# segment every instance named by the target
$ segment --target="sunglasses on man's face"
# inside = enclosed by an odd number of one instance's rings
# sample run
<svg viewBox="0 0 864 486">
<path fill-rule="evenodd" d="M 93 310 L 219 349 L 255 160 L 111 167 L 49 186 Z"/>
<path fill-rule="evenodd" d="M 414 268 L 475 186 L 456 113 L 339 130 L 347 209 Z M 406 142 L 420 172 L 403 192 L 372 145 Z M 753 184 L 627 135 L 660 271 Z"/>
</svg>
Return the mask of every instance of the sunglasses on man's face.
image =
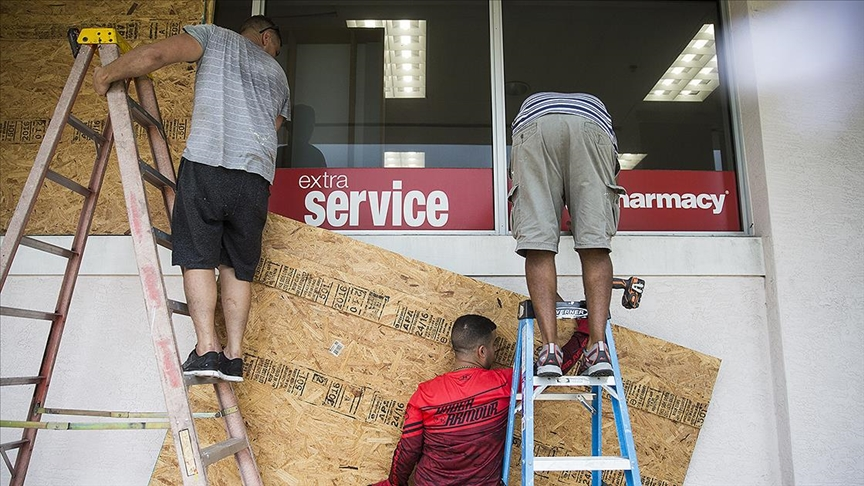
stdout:
<svg viewBox="0 0 864 486">
<path fill-rule="evenodd" d="M 278 26 L 269 26 L 261 30 L 259 30 L 259 34 L 262 34 L 268 30 L 272 30 L 275 31 L 279 39 L 279 46 L 281 49 L 282 45 L 282 38 L 280 30 Z"/>
</svg>

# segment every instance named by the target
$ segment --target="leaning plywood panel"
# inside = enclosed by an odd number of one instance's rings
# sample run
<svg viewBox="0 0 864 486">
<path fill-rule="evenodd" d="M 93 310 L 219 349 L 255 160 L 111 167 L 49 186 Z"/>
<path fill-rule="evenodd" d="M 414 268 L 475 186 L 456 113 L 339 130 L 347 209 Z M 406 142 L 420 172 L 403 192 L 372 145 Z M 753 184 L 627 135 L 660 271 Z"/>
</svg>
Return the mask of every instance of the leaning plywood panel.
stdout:
<svg viewBox="0 0 864 486">
<path fill-rule="evenodd" d="M 371 483 L 385 477 L 400 430 L 405 404 L 418 383 L 448 371 L 453 357 L 447 342 L 452 321 L 466 312 L 486 315 L 499 325 L 499 365 L 509 366 L 513 355 L 518 303 L 526 297 L 329 232 L 271 214 L 265 234 L 264 249 L 253 287 L 253 307 L 245 339 L 246 381 L 235 386 L 264 481 L 268 484 L 307 485 L 354 485 Z M 706 411 L 719 365 L 717 359 L 617 326 L 616 335 L 644 484 L 681 485 Z M 578 403 L 553 403 L 538 406 L 537 453 L 543 455 L 582 455 L 590 453 L 590 417 Z M 151 484 L 176 484 L 176 461 L 169 439 L 160 455 Z M 587 474 L 558 472 L 538 475 L 538 484 L 588 484 Z M 239 484 L 233 464 L 219 463 L 209 468 L 213 484 Z M 218 422 L 200 422 L 203 445 L 221 440 L 224 435 Z M 191 396 L 196 407 L 203 410 L 214 403 L 211 390 L 195 389 Z M 617 452 L 611 413 L 605 431 L 605 451 Z M 559 327 L 562 339 L 572 334 L 573 324 L 563 321 Z M 624 484 L 622 475 L 608 474 L 607 483 Z M 514 480 L 517 474 L 519 447 L 514 448 Z"/>
<path fill-rule="evenodd" d="M 5 0 L 0 3 L 0 158 L 0 232 L 6 229 L 73 63 L 73 55 L 66 37 L 68 28 L 113 27 L 133 46 L 159 40 L 180 32 L 184 25 L 200 23 L 212 15 L 212 0 L 89 0 Z M 156 90 L 173 160 L 177 164 L 187 136 L 191 115 L 194 78 L 194 64 L 169 66 L 153 74 Z M 29 234 L 73 234 L 81 205 L 80 197 L 49 182 L 44 186 L 27 229 Z M 102 234 L 122 234 L 129 229 L 117 165 L 112 161 L 109 165 L 93 224 L 92 232 Z M 89 179 L 95 157 L 93 142 L 66 126 L 52 169 L 85 185 Z M 102 132 L 107 114 L 107 102 L 92 90 L 91 77 L 87 75 L 72 113 L 95 130 Z M 143 131 L 139 128 L 139 147 L 146 147 Z M 150 201 L 159 201 L 158 192 L 151 191 Z M 145 149 L 140 156 L 149 161 L 149 151 Z M 165 227 L 164 220 L 156 218 L 157 227 Z M 95 57 L 94 65 L 102 62 Z"/>
</svg>

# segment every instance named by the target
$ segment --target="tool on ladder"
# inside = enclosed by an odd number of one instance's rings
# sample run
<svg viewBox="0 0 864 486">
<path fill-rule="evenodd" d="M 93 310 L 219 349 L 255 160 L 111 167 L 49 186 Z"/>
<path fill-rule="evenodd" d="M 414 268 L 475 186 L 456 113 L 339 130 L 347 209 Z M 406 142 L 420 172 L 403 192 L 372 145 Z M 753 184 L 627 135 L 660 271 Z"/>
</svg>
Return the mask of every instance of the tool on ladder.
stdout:
<svg viewBox="0 0 864 486">
<path fill-rule="evenodd" d="M 20 440 L 0 445 L 0 453 L 12 475 L 11 486 L 23 485 L 31 458 L 37 429 L 47 428 L 40 418 L 52 410 L 45 408 L 45 402 L 80 265 L 111 150 L 115 145 L 132 237 L 167 408 L 167 412 L 184 486 L 207 486 L 207 466 L 225 457 L 234 455 L 244 485 L 262 485 L 261 478 L 231 384 L 217 379 L 184 378 L 171 319 L 173 312 L 188 315 L 187 304 L 168 299 L 158 256 L 157 243 L 171 249 L 171 238 L 168 232 L 152 227 L 144 180 L 159 189 L 170 221 L 174 200 L 176 178 L 152 80 L 147 76 L 113 83 L 107 94 L 108 115 L 103 132 L 99 134 L 70 113 L 97 48 L 103 65 L 115 60 L 129 47 L 113 28 L 93 28 L 70 32 L 69 36 L 75 60 L 0 248 L 0 291 L 4 285 L 16 252 L 21 244 L 68 260 L 55 310 L 50 312 L 0 307 L 0 315 L 50 321 L 51 326 L 39 374 L 31 377 L 0 378 L 0 386 L 36 385 L 26 422 L 3 421 L 3 426 L 25 427 Z M 45 178 L 84 196 L 84 202 L 70 250 L 23 235 Z M 90 180 L 86 187 L 49 169 L 67 123 L 95 142 L 97 152 Z M 199 384 L 214 384 L 220 408 L 214 416 L 223 418 L 228 440 L 204 448 L 200 447 L 193 419 L 201 415 L 192 414 L 187 387 Z M 154 163 L 150 165 L 139 157 L 133 120 L 145 129 Z M 129 97 L 128 87 L 133 81 L 138 100 Z M 13 465 L 6 452 L 18 449 Z"/>
<path fill-rule="evenodd" d="M 631 426 L 618 359 L 612 332 L 611 321 L 607 319 L 605 335 L 613 368 L 613 375 L 605 377 L 569 376 L 550 378 L 534 376 L 534 329 L 535 315 L 531 301 L 524 301 L 519 304 L 518 315 L 519 321 L 515 351 L 513 374 L 502 478 L 506 486 L 509 480 L 510 463 L 516 414 L 521 412 L 521 485 L 526 486 L 534 485 L 535 472 L 546 471 L 591 471 L 592 486 L 602 486 L 602 471 L 618 470 L 623 471 L 627 486 L 641 486 L 641 481 Z M 535 441 L 534 402 L 538 400 L 563 400 L 578 401 L 591 413 L 592 445 L 592 456 L 570 457 L 535 457 Z M 602 456 L 602 395 L 604 391 L 610 396 L 621 456 Z M 555 315 L 559 318 L 587 318 L 588 314 L 584 301 L 576 302 L 557 302 Z M 634 305 L 638 307 L 645 281 L 632 277 L 626 281 L 630 283 L 631 295 L 623 306 Z M 591 393 L 544 393 L 550 387 L 590 387 Z M 633 284 L 638 284 L 636 292 Z"/>
</svg>

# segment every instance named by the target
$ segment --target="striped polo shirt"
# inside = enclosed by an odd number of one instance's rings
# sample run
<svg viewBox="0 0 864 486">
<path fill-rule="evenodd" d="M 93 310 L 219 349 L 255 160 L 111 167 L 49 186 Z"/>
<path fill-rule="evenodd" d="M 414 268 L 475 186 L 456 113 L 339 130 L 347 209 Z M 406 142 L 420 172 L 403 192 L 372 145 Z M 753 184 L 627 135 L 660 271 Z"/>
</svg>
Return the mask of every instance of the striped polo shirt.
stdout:
<svg viewBox="0 0 864 486">
<path fill-rule="evenodd" d="M 277 148 L 276 117 L 281 116 L 290 121 L 289 88 L 285 71 L 263 48 L 240 34 L 211 24 L 185 26 L 184 30 L 202 45 L 203 53 L 197 64 L 191 129 L 183 155 L 186 159 L 202 164 L 241 170 L 260 175 L 272 183 L 274 177 Z"/>
<path fill-rule="evenodd" d="M 611 139 L 617 154 L 618 150 L 617 140 L 612 125 L 612 119 L 601 100 L 593 95 L 582 93 L 539 92 L 529 96 L 523 103 L 518 114 L 512 124 L 512 132 L 514 136 L 531 122 L 544 115 L 551 114 L 564 114 L 580 116 L 592 120 L 605 130 Z"/>
</svg>

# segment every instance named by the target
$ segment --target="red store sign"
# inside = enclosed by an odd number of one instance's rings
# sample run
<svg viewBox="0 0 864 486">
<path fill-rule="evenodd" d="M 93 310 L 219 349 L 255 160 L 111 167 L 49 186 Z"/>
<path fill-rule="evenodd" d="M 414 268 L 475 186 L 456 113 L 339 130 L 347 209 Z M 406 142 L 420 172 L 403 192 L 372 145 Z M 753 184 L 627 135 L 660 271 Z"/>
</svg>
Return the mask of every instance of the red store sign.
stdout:
<svg viewBox="0 0 864 486">
<path fill-rule="evenodd" d="M 492 169 L 394 169 L 386 168 L 342 169 L 323 169 L 278 169 L 271 190 L 270 211 L 314 226 L 336 230 L 433 230 L 488 231 L 494 229 L 492 185 Z M 629 191 L 621 200 L 620 231 L 740 231 L 735 172 L 645 170 L 621 172 L 618 182 Z"/>
</svg>

